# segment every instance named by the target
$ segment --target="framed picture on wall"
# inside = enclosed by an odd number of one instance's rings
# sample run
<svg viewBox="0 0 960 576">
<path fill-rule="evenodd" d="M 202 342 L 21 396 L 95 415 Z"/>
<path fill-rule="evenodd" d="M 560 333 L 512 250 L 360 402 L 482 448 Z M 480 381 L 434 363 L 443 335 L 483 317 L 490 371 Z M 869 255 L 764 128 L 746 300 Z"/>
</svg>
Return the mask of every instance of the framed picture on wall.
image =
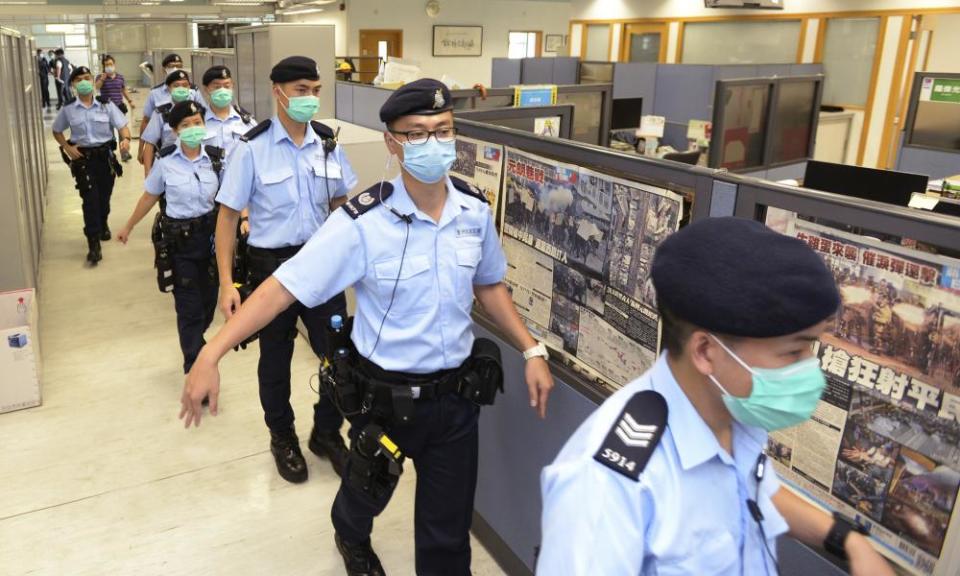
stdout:
<svg viewBox="0 0 960 576">
<path fill-rule="evenodd" d="M 483 26 L 465 26 L 433 25 L 433 57 L 477 57 L 482 56 Z"/>
<path fill-rule="evenodd" d="M 550 53 L 560 52 L 563 48 L 565 44 L 564 35 L 547 34 L 545 37 L 545 42 L 544 51 Z"/>
</svg>

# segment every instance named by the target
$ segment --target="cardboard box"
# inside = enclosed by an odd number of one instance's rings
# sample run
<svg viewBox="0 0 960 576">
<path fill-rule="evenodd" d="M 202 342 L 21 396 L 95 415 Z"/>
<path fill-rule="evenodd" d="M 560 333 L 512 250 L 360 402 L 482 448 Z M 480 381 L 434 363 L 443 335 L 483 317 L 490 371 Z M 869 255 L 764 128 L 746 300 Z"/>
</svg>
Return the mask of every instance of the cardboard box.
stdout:
<svg viewBox="0 0 960 576">
<path fill-rule="evenodd" d="M 37 308 L 34 289 L 0 293 L 0 413 L 38 406 L 41 402 L 40 359 Z"/>
</svg>

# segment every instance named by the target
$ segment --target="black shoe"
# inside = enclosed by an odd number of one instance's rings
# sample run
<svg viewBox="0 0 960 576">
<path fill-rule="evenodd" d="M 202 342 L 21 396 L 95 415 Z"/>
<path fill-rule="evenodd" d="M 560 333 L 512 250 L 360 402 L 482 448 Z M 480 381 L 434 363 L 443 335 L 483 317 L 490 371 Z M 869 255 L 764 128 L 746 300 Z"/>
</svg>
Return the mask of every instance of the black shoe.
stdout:
<svg viewBox="0 0 960 576">
<path fill-rule="evenodd" d="M 385 572 L 378 557 L 372 548 L 369 540 L 364 543 L 353 545 L 342 540 L 339 534 L 335 534 L 335 540 L 337 547 L 343 558 L 346 570 L 348 576 L 385 576 Z"/>
<path fill-rule="evenodd" d="M 279 474 L 287 481 L 293 483 L 301 483 L 306 481 L 308 477 L 308 469 L 300 448 L 298 438 L 292 427 L 290 430 L 278 433 L 271 431 L 271 448 Z"/>
<path fill-rule="evenodd" d="M 320 458 L 325 458 L 329 459 L 334 470 L 338 476 L 342 476 L 343 469 L 348 450 L 342 437 L 338 431 L 322 433 L 317 431 L 315 427 L 311 433 L 308 445 L 310 451 Z"/>
<path fill-rule="evenodd" d="M 95 237 L 88 237 L 88 248 L 87 261 L 93 265 L 95 265 L 102 260 L 102 252 L 99 238 Z"/>
<path fill-rule="evenodd" d="M 102 232 L 100 236 L 100 240 L 103 241 L 107 241 L 111 240 L 112 236 L 111 232 L 108 226 L 104 225 L 103 231 Z"/>
</svg>

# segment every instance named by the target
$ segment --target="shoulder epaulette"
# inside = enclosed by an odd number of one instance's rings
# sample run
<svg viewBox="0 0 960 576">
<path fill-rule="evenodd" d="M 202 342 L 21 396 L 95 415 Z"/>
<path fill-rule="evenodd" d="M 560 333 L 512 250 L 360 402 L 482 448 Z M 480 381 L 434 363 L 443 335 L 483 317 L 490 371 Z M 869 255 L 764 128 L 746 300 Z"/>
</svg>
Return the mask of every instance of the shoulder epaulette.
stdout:
<svg viewBox="0 0 960 576">
<path fill-rule="evenodd" d="M 248 111 L 239 105 L 235 103 L 233 106 L 235 110 L 241 117 L 241 121 L 245 124 L 249 124 L 252 120 L 252 114 Z"/>
<path fill-rule="evenodd" d="M 316 134 L 322 138 L 327 139 L 333 139 L 335 136 L 335 132 L 328 126 L 320 122 L 316 121 L 311 121 L 311 125 Z"/>
<path fill-rule="evenodd" d="M 173 102 L 169 102 L 164 104 L 156 106 L 154 109 L 162 115 L 169 114 L 173 107 Z"/>
<path fill-rule="evenodd" d="M 165 82 L 161 82 L 153 87 L 151 90 L 157 89 L 165 86 Z"/>
<path fill-rule="evenodd" d="M 626 404 L 594 456 L 594 460 L 616 472 L 637 482 L 659 443 L 667 423 L 668 407 L 663 396 L 651 389 L 634 394 Z"/>
<path fill-rule="evenodd" d="M 240 140 L 244 142 L 249 142 L 269 129 L 272 123 L 272 120 L 268 119 L 261 122 L 241 136 Z"/>
<path fill-rule="evenodd" d="M 450 176 L 451 182 L 457 190 L 469 196 L 479 199 L 485 203 L 489 204 L 489 201 L 484 193 L 475 186 L 455 176 Z"/>
<path fill-rule="evenodd" d="M 225 152 L 223 148 L 211 145 L 205 145 L 204 147 L 206 152 L 211 158 L 213 160 L 222 160 Z"/>
<path fill-rule="evenodd" d="M 111 102 L 110 99 L 105 96 L 101 94 L 100 94 L 95 97 L 95 100 L 105 105 L 109 104 Z"/>
<path fill-rule="evenodd" d="M 165 157 L 170 155 L 176 150 L 177 146 L 174 144 L 167 146 L 160 149 L 159 154 L 160 157 Z"/>
<path fill-rule="evenodd" d="M 380 205 L 382 201 L 390 197 L 394 190 L 393 185 L 389 181 L 376 184 L 353 198 L 342 206 L 351 218 L 356 219 L 376 206 Z"/>
</svg>

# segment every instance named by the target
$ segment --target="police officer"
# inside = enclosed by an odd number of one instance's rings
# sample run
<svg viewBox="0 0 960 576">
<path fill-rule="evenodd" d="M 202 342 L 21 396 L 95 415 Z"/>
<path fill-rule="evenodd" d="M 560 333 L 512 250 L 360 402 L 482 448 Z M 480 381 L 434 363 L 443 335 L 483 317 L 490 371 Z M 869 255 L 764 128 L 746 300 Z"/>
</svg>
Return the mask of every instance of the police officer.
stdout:
<svg viewBox="0 0 960 576">
<path fill-rule="evenodd" d="M 544 416 L 552 380 L 543 349 L 530 335 L 516 311 L 503 281 L 506 265 L 490 209 L 481 194 L 446 176 L 457 154 L 450 91 L 437 80 L 425 79 L 407 84 L 392 94 L 379 112 L 388 129 L 383 136 L 390 153 L 400 158 L 402 176 L 367 190 L 336 211 L 301 252 L 269 278 L 216 337 L 205 347 L 187 380 L 182 401 L 186 424 L 199 423 L 201 398 L 209 393 L 213 415 L 219 390 L 218 362 L 227 350 L 296 301 L 309 305 L 321 302 L 351 285 L 356 289 L 357 307 L 351 338 L 358 355 L 359 373 L 389 396 L 408 398 L 415 411 L 408 423 L 393 422 L 387 432 L 398 447 L 416 462 L 418 482 L 415 519 L 416 570 L 419 575 L 469 575 L 471 554 L 469 535 L 478 463 L 478 405 L 461 395 L 452 376 L 460 374 L 474 347 L 471 312 L 474 295 L 494 321 L 527 356 L 526 377 L 532 405 Z M 358 446 L 358 430 L 368 431 L 369 413 L 351 419 L 353 451 L 332 511 L 337 543 L 349 575 L 381 575 L 384 571 L 369 542 L 374 519 L 385 508 L 391 492 L 374 499 L 348 482 Z"/>
<path fill-rule="evenodd" d="M 283 59 L 272 68 L 273 95 L 277 102 L 277 115 L 246 133 L 231 154 L 217 201 L 222 204 L 217 227 L 217 256 L 220 279 L 220 307 L 228 320 L 240 306 L 240 297 L 233 280 L 256 286 L 271 275 L 281 263 L 293 257 L 327 218 L 330 212 L 346 201 L 346 194 L 358 181 L 331 128 L 311 120 L 318 108 L 321 87 L 317 65 L 312 59 L 296 56 Z M 294 413 L 290 403 L 290 370 L 299 317 L 308 331 L 311 346 L 317 355 L 326 355 L 326 328 L 332 315 L 345 315 L 346 301 L 342 291 L 308 305 L 296 302 L 260 331 L 259 389 L 265 420 L 271 434 L 271 448 L 280 476 L 291 482 L 304 482 L 309 474 L 294 428 Z M 339 474 L 346 449 L 339 431 L 344 420 L 326 396 L 321 395 L 314 409 L 314 426 L 308 445 L 316 455 L 328 458 Z M 233 278 L 233 261 L 238 220 L 242 209 L 250 208 L 248 251 L 249 279 Z"/>
<path fill-rule="evenodd" d="M 209 105 L 205 118 L 207 133 L 204 143 L 224 149 L 227 157 L 234 150 L 242 135 L 254 127 L 257 123 L 250 113 L 234 102 L 233 81 L 231 71 L 226 66 L 218 65 L 210 68 L 204 72 L 202 79 L 205 95 Z"/>
<path fill-rule="evenodd" d="M 841 300 L 832 276 L 820 258 L 801 241 L 772 231 L 756 221 L 733 218 L 712 218 L 692 224 L 666 239 L 656 253 L 651 271 L 663 325 L 664 353 L 648 372 L 610 397 L 572 436 L 553 463 L 542 471 L 543 539 L 537 572 L 552 575 L 722 574 L 777 575 L 776 540 L 783 533 L 849 558 L 855 575 L 888 575 L 891 569 L 849 521 L 831 517 L 782 487 L 764 454 L 767 432 L 799 424 L 811 417 L 826 383 L 812 348 L 836 312 Z"/>
<path fill-rule="evenodd" d="M 114 154 L 115 147 L 114 130 L 119 131 L 121 152 L 129 150 L 130 136 L 126 118 L 114 104 L 104 97 L 94 95 L 93 77 L 89 68 L 83 66 L 75 68 L 68 81 L 78 98 L 61 109 L 52 126 L 53 134 L 70 166 L 81 196 L 84 221 L 84 233 L 88 241 L 87 261 L 95 266 L 102 258 L 101 242 L 111 238 L 108 220 L 112 193 L 116 176 L 122 175 L 122 169 Z M 64 132 L 70 129 L 70 141 L 64 136 Z"/>
<path fill-rule="evenodd" d="M 176 53 L 165 56 L 162 63 L 164 71 L 164 81 L 152 88 L 148 95 L 144 105 L 143 116 L 141 120 L 140 131 L 141 136 L 138 151 L 138 161 L 143 162 L 143 156 L 144 146 L 143 137 L 150 123 L 156 109 L 160 106 L 172 102 L 172 95 L 166 80 L 172 74 L 183 69 L 183 62 L 181 57 Z M 190 85 L 190 96 L 195 102 L 203 104 L 203 97 L 197 93 L 194 86 Z M 147 63 L 141 63 L 141 69 L 145 71 L 146 64 L 152 73 L 152 66 Z"/>
<path fill-rule="evenodd" d="M 218 288 L 213 249 L 213 236 L 216 224 L 215 196 L 219 187 L 218 161 L 210 155 L 220 156 L 217 149 L 203 146 L 206 131 L 203 107 L 190 100 L 176 104 L 168 115 L 168 122 L 177 135 L 176 145 L 162 149 L 157 163 L 145 182 L 145 191 L 125 226 L 118 234 L 118 240 L 126 244 L 133 229 L 151 210 L 162 194 L 166 201 L 161 223 L 163 234 L 173 245 L 173 292 L 180 344 L 184 359 L 184 374 L 188 373 L 205 341 L 203 336 L 213 319 L 216 307 Z"/>
<path fill-rule="evenodd" d="M 176 70 L 166 77 L 165 83 L 170 95 L 170 101 L 156 106 L 151 116 L 150 125 L 141 133 L 141 145 L 143 149 L 143 155 L 142 162 L 145 170 L 145 174 L 149 174 L 155 159 L 156 152 L 161 149 L 175 144 L 177 136 L 167 120 L 167 116 L 175 104 L 192 100 L 196 101 L 191 85 L 189 76 L 184 70 Z"/>
</svg>

